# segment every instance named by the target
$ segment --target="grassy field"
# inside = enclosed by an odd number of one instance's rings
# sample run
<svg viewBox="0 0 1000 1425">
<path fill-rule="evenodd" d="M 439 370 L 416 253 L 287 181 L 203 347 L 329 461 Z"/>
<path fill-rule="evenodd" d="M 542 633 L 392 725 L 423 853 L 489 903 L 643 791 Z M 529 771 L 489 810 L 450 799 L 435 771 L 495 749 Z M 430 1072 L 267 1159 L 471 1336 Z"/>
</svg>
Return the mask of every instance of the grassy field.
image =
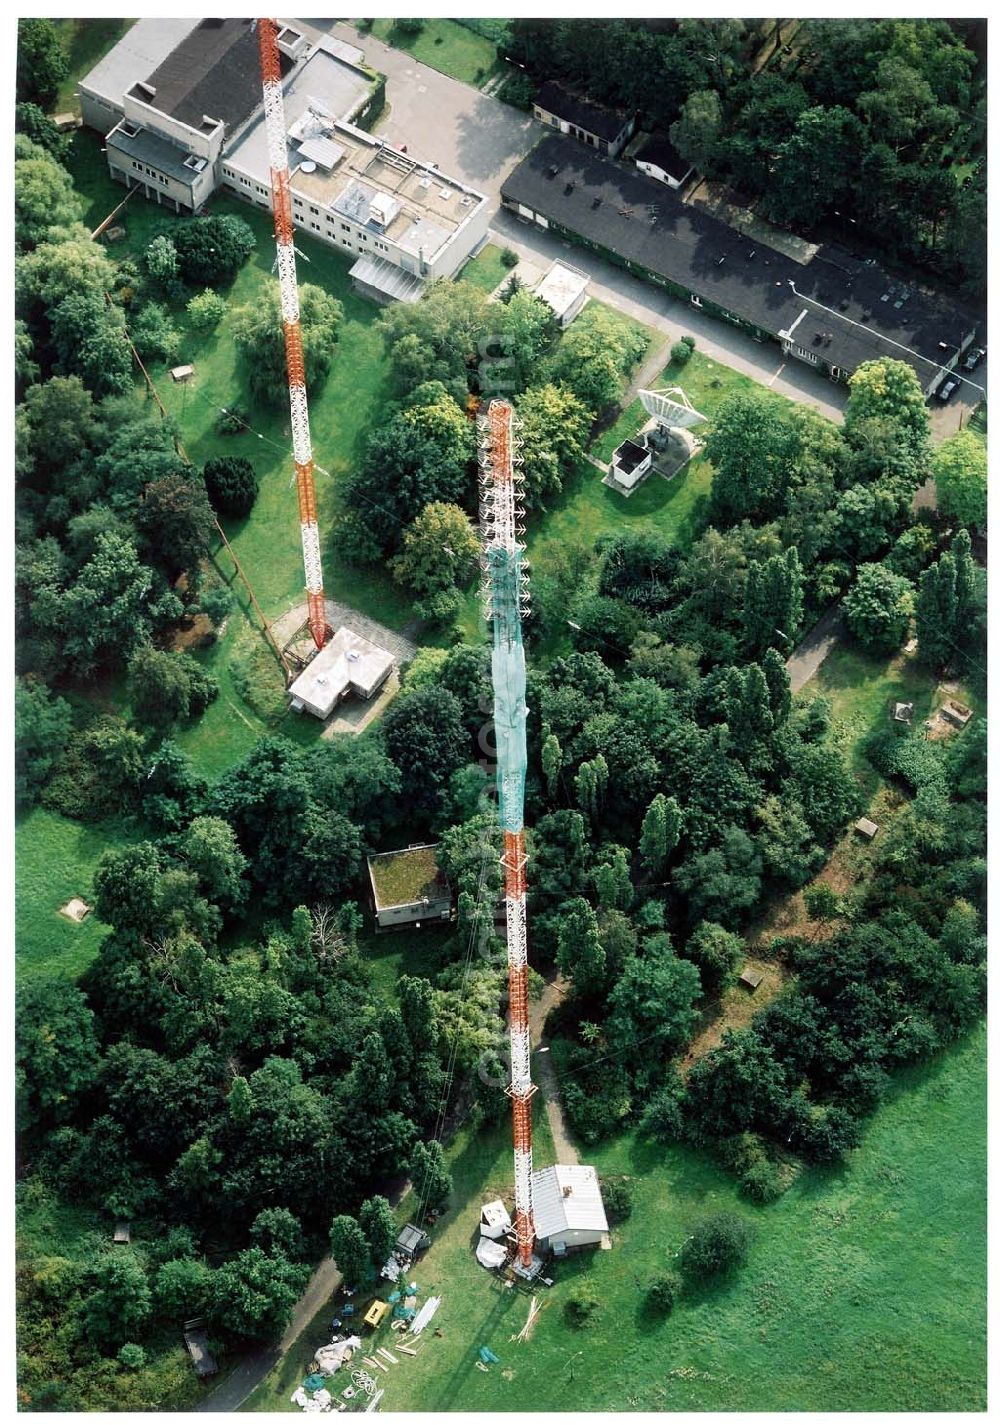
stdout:
<svg viewBox="0 0 1000 1425">
<path fill-rule="evenodd" d="M 707 424 L 697 426 L 694 433 L 703 438 L 711 428 L 712 417 L 723 400 L 736 393 L 760 393 L 761 387 L 753 379 L 709 358 L 696 349 L 687 363 L 678 365 L 671 361 L 653 382 L 652 388 L 680 385 L 694 408 L 708 418 Z M 632 438 L 648 419 L 640 401 L 637 397 L 621 414 L 610 428 L 599 436 L 591 448 L 591 454 L 608 463 L 614 450 L 625 438 Z M 788 398 L 772 393 L 776 401 L 786 402 Z"/>
<path fill-rule="evenodd" d="M 483 1191 L 492 1197 L 509 1192 L 510 1128 L 505 1121 L 481 1132 L 459 1131 L 449 1149 L 449 1164 L 455 1185 L 451 1200 L 456 1204 L 430 1230 L 435 1243 L 428 1256 L 417 1263 L 413 1277 L 418 1283 L 422 1300 L 436 1289 L 441 1268 L 458 1278 L 469 1275 L 469 1244 L 477 1222 Z M 332 1301 L 323 1305 L 292 1350 L 276 1366 L 241 1409 L 248 1412 L 277 1412 L 297 1409 L 290 1402 L 290 1395 L 300 1383 L 316 1348 L 330 1339 L 328 1324 L 333 1311 Z M 541 1166 L 555 1161 L 551 1137 L 540 1096 L 534 1098 L 533 1132 L 536 1164 Z M 412 1219 L 414 1206 L 410 1196 L 403 1199 L 395 1215 L 400 1226 Z M 424 1410 L 440 1408 L 422 1399 L 403 1406 L 395 1402 L 385 1408 Z M 378 1344 L 390 1347 L 394 1334 L 384 1325 L 377 1335 Z M 479 1286 L 486 1275 L 473 1265 Z M 437 1348 L 444 1343 L 428 1336 L 428 1343 Z M 452 1324 L 459 1320 L 454 1309 L 448 1313 Z M 418 1366 L 417 1360 L 407 1360 L 407 1365 Z M 370 1290 L 358 1306 L 373 1294 Z"/>
<path fill-rule="evenodd" d="M 394 19 L 380 18 L 374 21 L 372 32 L 377 38 L 412 55 L 415 59 L 456 79 L 479 87 L 500 69 L 495 44 L 452 19 L 434 18 L 425 20 L 423 30 L 416 36 L 403 33 Z"/>
<path fill-rule="evenodd" d="M 821 695 L 830 701 L 834 740 L 851 759 L 852 768 L 868 792 L 873 792 L 881 780 L 863 754 L 863 743 L 868 734 L 888 722 L 891 705 L 897 701 L 914 702 L 913 725 L 918 728 L 948 695 L 939 689 L 936 680 L 916 658 L 902 654 L 889 659 L 869 654 L 847 636 L 834 648 L 803 690 L 803 696 Z M 985 708 L 974 690 L 964 683 L 957 696 L 981 715 Z"/>
<path fill-rule="evenodd" d="M 693 518 L 698 502 L 710 492 L 711 465 L 698 455 L 670 482 L 653 475 L 629 499 L 601 484 L 600 474 L 591 466 L 585 466 L 575 483 L 552 503 L 550 513 L 529 532 L 529 554 L 536 565 L 544 565 L 546 552 L 557 544 L 583 544 L 589 548 L 600 534 L 624 528 L 652 527 L 668 539 L 683 546 L 690 542 L 695 528 Z M 711 417 L 723 399 L 736 392 L 759 389 L 751 379 L 696 352 L 682 369 L 670 362 L 652 384 L 656 387 L 681 384 L 695 407 L 709 418 L 709 425 L 696 428 L 702 437 L 710 427 Z M 591 455 L 606 463 L 620 441 L 635 435 L 647 418 L 638 398 L 591 445 Z"/>
<path fill-rule="evenodd" d="M 53 21 L 62 47 L 69 63 L 69 71 L 59 90 L 54 112 L 80 112 L 75 90 L 76 82 L 99 62 L 135 22 L 127 19 L 80 18 Z"/>
<path fill-rule="evenodd" d="M 140 839 L 112 820 L 88 826 L 38 807 L 17 821 L 15 836 L 16 871 L 15 900 L 16 971 L 19 977 L 51 973 L 77 978 L 93 958 L 108 927 L 90 915 L 79 925 L 57 912 L 74 895 L 89 901 L 93 872 L 104 850 Z"/>
<path fill-rule="evenodd" d="M 420 1356 L 389 1370 L 383 1403 L 389 1411 L 436 1411 L 587 1410 L 984 1410 L 985 1404 L 985 1032 L 981 1030 L 928 1067 L 900 1077 L 888 1102 L 872 1119 L 863 1144 L 840 1168 L 804 1171 L 777 1205 L 756 1209 L 737 1198 L 731 1179 L 689 1150 L 651 1148 L 630 1135 L 592 1156 L 600 1171 L 630 1175 L 635 1201 L 630 1220 L 615 1232 L 615 1247 L 561 1264 L 530 1344 L 511 1344 L 527 1313 L 527 1296 L 502 1290 L 472 1259 L 479 1203 L 510 1186 L 510 1157 L 504 1135 L 459 1136 L 452 1150 L 456 1205 L 435 1229 L 433 1246 L 415 1274 L 423 1293 L 444 1298 L 436 1319 L 444 1336 L 427 1338 Z M 643 1286 L 668 1267 L 691 1227 L 704 1213 L 733 1208 L 753 1219 L 758 1231 L 748 1266 L 735 1281 L 685 1297 L 666 1321 L 645 1311 Z M 249 1405 L 251 1409 L 284 1409 L 323 1333 L 323 1311 L 310 1338 L 285 1360 Z M 563 1306 L 573 1282 L 583 1276 L 594 1286 L 601 1303 L 596 1324 L 582 1331 L 568 1325 Z M 502 1362 L 483 1375 L 474 1365 L 482 1344 L 490 1345 Z"/>
<path fill-rule="evenodd" d="M 461 280 L 465 281 L 489 294 L 509 275 L 511 270 L 504 265 L 501 259 L 502 248 L 489 242 L 480 252 L 467 263 L 460 274 Z"/>
<path fill-rule="evenodd" d="M 250 517 L 225 529 L 268 617 L 273 619 L 303 601 L 303 577 L 297 507 L 292 484 L 289 417 L 286 408 L 263 406 L 249 398 L 245 370 L 229 337 L 230 314 L 212 334 L 195 333 L 183 311 L 173 314 L 182 336 L 179 360 L 195 365 L 194 379 L 179 386 L 170 381 L 164 363 L 152 363 L 149 369 L 166 409 L 177 419 L 187 452 L 195 465 L 222 454 L 247 456 L 257 471 L 261 491 Z M 357 459 L 363 434 L 375 424 L 380 404 L 388 398 L 386 358 L 375 307 L 356 294 L 348 278 L 350 259 L 300 233 L 296 244 L 309 261 L 301 264 L 300 279 L 323 287 L 344 305 L 338 352 L 328 379 L 309 401 L 320 525 L 324 533 L 324 573 L 327 596 L 351 604 L 396 629 L 413 617 L 410 603 L 383 569 L 352 569 L 337 557 L 334 523 L 338 508 L 337 483 Z M 178 741 L 210 777 L 247 751 L 267 726 L 245 703 L 232 680 L 232 660 L 261 637 L 242 584 L 234 580 L 232 562 L 223 550 L 216 560 L 239 602 L 219 643 L 199 655 L 220 682 L 221 696 L 194 727 L 179 732 Z M 233 213 L 251 225 L 259 246 L 227 292 L 230 310 L 253 301 L 271 275 L 273 241 L 270 215 L 222 195 L 212 201 L 212 213 Z M 85 221 L 94 227 L 122 197 L 122 189 L 109 180 L 97 141 L 83 133 L 75 140 L 72 169 L 87 206 Z M 156 232 L 176 221 L 165 211 L 137 196 L 125 211 L 126 240 L 114 248 L 115 255 L 141 252 Z M 236 435 L 221 435 L 214 428 L 224 406 L 246 411 L 249 428 Z M 300 741 L 312 741 L 322 732 L 319 723 L 288 717 L 280 730 Z"/>
</svg>

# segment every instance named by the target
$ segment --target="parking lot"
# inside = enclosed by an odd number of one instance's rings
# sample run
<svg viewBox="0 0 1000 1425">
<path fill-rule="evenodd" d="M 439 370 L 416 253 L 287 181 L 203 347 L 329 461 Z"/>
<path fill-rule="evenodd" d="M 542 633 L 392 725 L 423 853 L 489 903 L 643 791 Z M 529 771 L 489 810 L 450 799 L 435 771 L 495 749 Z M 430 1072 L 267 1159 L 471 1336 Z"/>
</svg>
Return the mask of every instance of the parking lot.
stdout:
<svg viewBox="0 0 1000 1425">
<path fill-rule="evenodd" d="M 364 51 L 366 63 L 386 75 L 387 111 L 373 131 L 396 146 L 404 144 L 413 156 L 437 164 L 441 170 L 483 192 L 497 205 L 503 180 L 540 137 L 544 129 L 533 118 L 419 62 L 404 51 L 393 48 L 343 22 L 315 19 L 302 26 L 330 34 Z"/>
</svg>

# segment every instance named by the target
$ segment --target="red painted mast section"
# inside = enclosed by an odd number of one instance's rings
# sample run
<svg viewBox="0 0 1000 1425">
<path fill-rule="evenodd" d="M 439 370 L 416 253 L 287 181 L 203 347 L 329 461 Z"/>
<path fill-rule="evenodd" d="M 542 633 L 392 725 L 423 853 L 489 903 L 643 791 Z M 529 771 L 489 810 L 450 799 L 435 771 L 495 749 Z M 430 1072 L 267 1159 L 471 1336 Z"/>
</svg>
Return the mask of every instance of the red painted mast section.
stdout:
<svg viewBox="0 0 1000 1425">
<path fill-rule="evenodd" d="M 266 18 L 257 20 L 260 63 L 269 153 L 273 214 L 290 405 L 295 469 L 306 581 L 309 627 L 317 648 L 322 648 L 331 634 L 326 618 L 305 379 L 304 357 L 299 317 L 292 209 L 276 20 Z"/>
</svg>

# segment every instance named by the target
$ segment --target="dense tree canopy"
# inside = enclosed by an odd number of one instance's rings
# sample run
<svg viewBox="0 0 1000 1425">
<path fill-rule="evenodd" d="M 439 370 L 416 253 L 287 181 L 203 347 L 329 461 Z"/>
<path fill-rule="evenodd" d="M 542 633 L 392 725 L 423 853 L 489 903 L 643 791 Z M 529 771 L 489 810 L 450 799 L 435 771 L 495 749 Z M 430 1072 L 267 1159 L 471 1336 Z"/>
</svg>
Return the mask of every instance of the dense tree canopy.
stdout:
<svg viewBox="0 0 1000 1425">
<path fill-rule="evenodd" d="M 285 360 L 285 344 L 278 286 L 276 281 L 267 285 L 252 304 L 234 309 L 231 320 L 232 339 L 245 361 L 250 391 L 257 398 L 276 406 L 287 400 L 288 378 Z M 314 284 L 302 283 L 299 287 L 300 324 L 307 390 L 314 393 L 331 369 L 344 310 L 339 301 Z M 210 280 L 202 275 L 198 280 Z"/>
</svg>

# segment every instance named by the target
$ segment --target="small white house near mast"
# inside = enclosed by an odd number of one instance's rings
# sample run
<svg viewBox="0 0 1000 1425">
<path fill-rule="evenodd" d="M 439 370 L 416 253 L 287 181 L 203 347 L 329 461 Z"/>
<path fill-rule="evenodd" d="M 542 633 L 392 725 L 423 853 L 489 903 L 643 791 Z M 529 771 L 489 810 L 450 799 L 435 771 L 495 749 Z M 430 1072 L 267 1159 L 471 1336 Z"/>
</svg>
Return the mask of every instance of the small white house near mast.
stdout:
<svg viewBox="0 0 1000 1425">
<path fill-rule="evenodd" d="M 387 678 L 395 665 L 393 655 L 343 626 L 314 657 L 289 688 L 292 710 L 298 712 L 304 709 L 324 721 L 341 700 L 351 692 L 362 699 L 370 699 Z"/>
<path fill-rule="evenodd" d="M 551 1250 L 556 1257 L 576 1247 L 599 1245 L 609 1230 L 597 1173 L 594 1167 L 581 1165 L 555 1165 L 532 1173 L 532 1205 L 537 1246 L 542 1251 Z"/>
<path fill-rule="evenodd" d="M 541 281 L 532 289 L 535 296 L 545 301 L 552 309 L 561 329 L 565 330 L 579 313 L 587 301 L 588 275 L 581 270 L 561 261 L 555 261 Z"/>
</svg>

